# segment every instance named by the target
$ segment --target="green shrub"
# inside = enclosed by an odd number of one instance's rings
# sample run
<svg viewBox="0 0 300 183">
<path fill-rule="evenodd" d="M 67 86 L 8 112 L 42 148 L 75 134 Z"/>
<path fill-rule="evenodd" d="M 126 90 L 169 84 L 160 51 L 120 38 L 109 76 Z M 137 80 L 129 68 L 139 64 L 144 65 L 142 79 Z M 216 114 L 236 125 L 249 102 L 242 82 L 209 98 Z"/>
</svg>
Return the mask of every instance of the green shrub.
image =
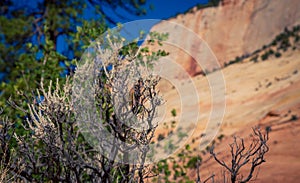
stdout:
<svg viewBox="0 0 300 183">
<path fill-rule="evenodd" d="M 195 157 L 191 157 L 188 162 L 186 166 L 188 168 L 192 168 L 190 169 L 194 168 L 197 168 L 198 159 L 201 163 L 202 159 L 200 156 L 193 156 Z"/>
<path fill-rule="evenodd" d="M 263 61 L 268 59 L 269 55 L 269 53 L 268 52 L 264 53 L 262 56 L 261 54 L 261 58 Z"/>
<path fill-rule="evenodd" d="M 291 118 L 292 121 L 294 121 L 298 119 L 298 116 L 296 115 L 292 115 Z"/>
<path fill-rule="evenodd" d="M 160 141 L 166 138 L 165 137 L 163 134 L 159 134 L 157 140 Z"/>
<path fill-rule="evenodd" d="M 222 134 L 218 136 L 218 140 L 221 141 L 225 136 L 226 135 Z"/>
<path fill-rule="evenodd" d="M 177 115 L 176 109 L 172 109 L 171 112 L 172 116 L 174 117 L 178 116 Z"/>
<path fill-rule="evenodd" d="M 276 52 L 275 55 L 276 59 L 277 58 L 281 57 L 281 53 L 280 52 Z"/>
</svg>

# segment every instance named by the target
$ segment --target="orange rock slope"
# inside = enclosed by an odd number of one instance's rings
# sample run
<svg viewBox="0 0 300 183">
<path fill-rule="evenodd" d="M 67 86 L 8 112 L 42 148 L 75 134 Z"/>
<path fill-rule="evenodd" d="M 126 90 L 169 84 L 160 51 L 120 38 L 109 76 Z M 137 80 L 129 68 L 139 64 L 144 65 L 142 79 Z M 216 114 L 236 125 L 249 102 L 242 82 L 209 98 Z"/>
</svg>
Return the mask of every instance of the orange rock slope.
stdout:
<svg viewBox="0 0 300 183">
<path fill-rule="evenodd" d="M 234 59 L 238 56 L 246 56 L 254 51 L 271 42 L 277 34 L 283 31 L 285 27 L 290 28 L 295 25 L 300 24 L 300 0 L 228 0 L 224 0 L 219 7 L 214 7 L 198 10 L 195 7 L 192 12 L 167 20 L 182 25 L 194 32 L 206 42 L 215 54 L 221 65 Z M 153 31 L 168 32 L 170 35 L 170 42 L 173 39 L 178 40 L 184 45 L 184 49 L 188 50 L 192 52 L 199 51 L 199 45 L 195 44 L 195 40 L 191 39 L 192 34 L 186 34 L 186 32 L 178 31 L 178 25 L 170 26 L 170 23 L 162 22 L 153 27 Z M 176 61 L 181 64 L 188 73 L 193 76 L 200 72 L 201 68 L 195 64 L 194 58 L 187 54 L 182 50 L 173 48 L 168 50 Z M 199 57 L 205 58 L 205 55 L 200 55 Z M 214 66 L 210 66 L 212 70 Z"/>
<path fill-rule="evenodd" d="M 251 133 L 251 127 L 258 125 L 263 129 L 267 127 L 271 128 L 269 145 L 271 149 L 266 156 L 266 163 L 261 166 L 258 177 L 254 182 L 296 182 L 300 177 L 300 146 L 299 142 L 300 136 L 300 47 L 298 42 L 294 49 L 290 48 L 278 57 L 273 55 L 264 61 L 254 63 L 248 58 L 242 62 L 231 65 L 207 76 L 197 75 L 203 68 L 199 67 L 197 62 L 185 51 L 173 45 L 168 45 L 163 48 L 170 52 L 169 61 L 175 61 L 182 69 L 175 69 L 174 63 L 164 67 L 175 79 L 171 81 L 161 80 L 160 89 L 166 102 L 163 108 L 163 122 L 179 121 L 182 114 L 182 103 L 188 104 L 184 110 L 189 113 L 180 127 L 189 129 L 194 128 L 194 133 L 183 139 L 191 143 L 195 154 L 200 154 L 205 161 L 201 168 L 201 174 L 204 178 L 214 173 L 221 176 L 221 168 L 210 157 L 208 153 L 204 154 L 205 148 L 214 137 L 217 142 L 216 149 L 225 161 L 230 161 L 228 154 L 228 145 L 232 140 L 231 135 L 246 137 Z M 193 31 L 207 42 L 221 65 L 232 60 L 236 57 L 249 54 L 272 42 L 275 36 L 285 29 L 300 24 L 300 0 L 253 0 L 249 1 L 243 0 L 224 0 L 221 6 L 199 10 L 193 9 L 193 12 L 185 15 L 180 15 L 169 20 L 185 26 Z M 199 50 L 203 47 L 195 45 L 188 34 L 183 34 L 178 29 L 165 22 L 161 22 L 152 29 L 161 32 L 169 32 L 171 39 L 180 39 L 180 44 L 186 49 L 201 55 L 197 58 L 206 58 Z M 208 123 L 214 98 L 221 98 L 225 94 L 225 114 L 222 120 L 211 127 Z M 216 96 L 212 96 L 211 86 L 207 79 L 218 73 L 223 74 L 225 83 L 225 93 L 220 92 Z M 178 115 L 174 118 L 170 115 L 171 109 L 176 109 Z M 165 128 L 158 128 L 158 134 L 162 133 L 167 134 Z M 199 100 L 192 98 L 194 89 Z M 191 171 L 189 175 L 194 178 L 197 172 Z M 216 140 L 221 135 L 226 136 L 222 141 Z M 205 63 L 208 69 L 210 63 L 208 58 Z M 195 110 L 199 112 L 198 118 L 194 115 Z M 194 121 L 197 119 L 195 127 L 190 121 Z M 178 131 L 178 126 L 173 129 L 174 132 Z M 219 131 L 215 137 L 214 131 Z M 180 92 L 180 87 L 185 88 Z M 246 173 L 246 169 L 240 173 Z"/>
</svg>

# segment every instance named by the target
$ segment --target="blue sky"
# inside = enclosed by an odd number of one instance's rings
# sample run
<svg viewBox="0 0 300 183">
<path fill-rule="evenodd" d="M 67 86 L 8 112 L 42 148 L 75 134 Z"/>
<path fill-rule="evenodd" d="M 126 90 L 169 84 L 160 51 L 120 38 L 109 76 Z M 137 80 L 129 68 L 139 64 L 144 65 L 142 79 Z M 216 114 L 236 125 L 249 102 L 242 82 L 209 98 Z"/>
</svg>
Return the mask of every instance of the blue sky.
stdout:
<svg viewBox="0 0 300 183">
<path fill-rule="evenodd" d="M 208 0 L 151 0 L 147 3 L 148 5 L 152 3 L 154 7 L 153 11 L 149 10 L 147 16 L 146 14 L 145 18 L 156 18 L 165 19 L 175 15 L 178 13 L 182 13 L 198 4 L 204 4 L 208 3 Z"/>
<path fill-rule="evenodd" d="M 140 19 L 166 19 L 176 15 L 176 14 L 181 13 L 182 13 L 195 6 L 199 4 L 204 4 L 208 3 L 208 0 L 147 0 L 146 3 L 145 7 L 148 13 L 144 16 L 136 16 L 129 14 L 125 12 L 120 9 L 117 9 L 117 12 L 129 19 L 129 21 Z M 119 19 L 122 23 L 126 22 L 126 20 Z M 108 14 L 109 13 L 111 11 L 107 10 Z"/>
<path fill-rule="evenodd" d="M 147 14 L 144 16 L 134 16 L 130 14 L 126 13 L 120 9 L 117 10 L 121 15 L 127 17 L 125 18 L 129 18 L 129 22 L 130 21 L 138 19 L 166 19 L 175 15 L 178 13 L 182 13 L 198 4 L 204 4 L 208 3 L 208 0 L 146 0 L 146 5 L 143 7 L 147 10 Z M 44 0 L 14 0 L 15 3 L 16 1 L 15 7 L 25 7 L 29 5 L 32 9 L 37 7 L 37 2 L 41 2 Z M 108 9 L 107 10 L 108 14 L 113 16 L 113 12 Z M 84 15 L 90 18 L 94 15 Z M 85 13 L 90 14 L 90 10 L 87 10 Z M 125 21 L 120 19 L 121 23 L 125 23 L 123 22 Z"/>
<path fill-rule="evenodd" d="M 121 23 L 125 23 L 137 20 L 148 19 L 157 19 L 157 21 L 149 21 L 143 22 L 139 25 L 142 26 L 145 33 L 149 33 L 148 32 L 154 24 L 158 23 L 158 20 L 163 19 L 167 19 L 174 16 L 179 13 L 184 13 L 189 9 L 199 4 L 204 4 L 208 3 L 208 0 L 146 0 L 146 3 L 144 7 L 147 11 L 147 14 L 143 16 L 136 16 L 125 11 L 120 8 L 117 8 L 116 12 L 122 16 L 127 18 L 121 18 L 116 16 L 115 12 L 107 7 L 105 10 L 106 16 L 109 16 L 116 21 Z M 89 19 L 94 19 L 97 15 L 93 12 L 93 8 L 90 4 L 84 13 L 84 18 Z M 61 52 L 68 47 L 64 44 L 64 37 L 59 38 L 57 47 L 59 52 Z M 110 24 L 110 29 L 116 26 L 115 24 Z M 135 34 L 137 38 L 139 34 Z M 133 29 L 138 27 L 133 27 Z"/>
<path fill-rule="evenodd" d="M 123 19 L 116 16 L 113 11 L 108 8 L 105 11 L 107 12 L 107 16 L 110 16 L 120 23 L 124 23 L 136 20 L 147 19 L 167 19 L 174 16 L 179 13 L 184 13 L 189 9 L 199 4 L 204 4 L 208 3 L 208 0 L 147 0 L 145 7 L 147 11 L 147 14 L 143 16 L 135 16 L 119 8 L 116 11 L 123 16 L 127 18 Z M 31 5 L 31 8 L 36 8 L 37 2 L 41 2 L 43 0 L 16 0 L 17 4 L 14 5 L 17 7 L 23 7 L 27 5 Z M 57 44 L 58 51 L 62 53 L 62 52 L 68 48 L 65 44 L 64 38 L 60 37 L 58 41 L 58 46 Z M 84 17 L 91 18 L 91 19 L 97 15 L 93 14 L 88 9 L 85 13 Z M 152 20 L 151 24 L 147 25 L 145 28 L 150 30 L 151 26 L 156 22 Z M 0 73 L 0 81 L 3 76 L 3 73 Z M 115 25 L 111 24 L 110 27 L 115 27 Z"/>
</svg>

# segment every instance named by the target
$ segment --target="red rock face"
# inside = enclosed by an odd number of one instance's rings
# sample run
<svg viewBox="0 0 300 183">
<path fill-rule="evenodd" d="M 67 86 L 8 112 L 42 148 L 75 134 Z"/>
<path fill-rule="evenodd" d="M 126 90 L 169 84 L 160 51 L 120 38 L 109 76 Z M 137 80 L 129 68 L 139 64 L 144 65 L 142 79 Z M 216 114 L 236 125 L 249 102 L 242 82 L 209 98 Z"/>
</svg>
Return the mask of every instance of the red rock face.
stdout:
<svg viewBox="0 0 300 183">
<path fill-rule="evenodd" d="M 169 20 L 182 25 L 193 31 L 203 39 L 210 47 L 221 65 L 234 59 L 238 56 L 247 55 L 260 48 L 264 45 L 269 44 L 275 37 L 277 35 L 283 31 L 285 27 L 291 27 L 300 24 L 300 0 L 250 0 L 224 0 L 219 7 L 215 7 L 198 10 L 194 8 L 194 12 L 178 16 Z M 162 22 L 154 26 L 153 30 L 161 32 L 169 32 L 171 38 L 178 39 L 185 45 L 185 49 L 195 52 L 199 52 L 200 56 L 201 57 L 205 58 L 205 53 L 201 53 L 201 46 L 195 45 L 192 39 L 190 39 L 189 35 L 182 35 L 180 32 L 176 31 L 176 26 L 172 27 Z M 192 76 L 199 74 L 204 69 L 197 65 L 186 52 L 173 48 L 168 50 L 182 67 Z M 206 65 L 211 70 L 214 68 L 210 64 L 209 60 L 207 60 Z M 167 49 L 171 47 L 166 47 Z"/>
<path fill-rule="evenodd" d="M 235 5 L 241 2 L 241 0 L 221 0 L 221 2 L 220 2 L 222 6 L 233 5 Z M 245 2 L 247 0 L 242 0 L 242 2 Z"/>
</svg>

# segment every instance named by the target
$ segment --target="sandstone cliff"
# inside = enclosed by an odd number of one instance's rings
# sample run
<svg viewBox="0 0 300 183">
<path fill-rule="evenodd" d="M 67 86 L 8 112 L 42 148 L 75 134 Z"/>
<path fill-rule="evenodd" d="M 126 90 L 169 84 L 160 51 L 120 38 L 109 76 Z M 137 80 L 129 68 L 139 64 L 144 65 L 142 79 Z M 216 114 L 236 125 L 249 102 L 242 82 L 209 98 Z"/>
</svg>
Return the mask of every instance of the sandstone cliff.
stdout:
<svg viewBox="0 0 300 183">
<path fill-rule="evenodd" d="M 201 37 L 210 47 L 221 65 L 234 59 L 238 56 L 247 55 L 260 48 L 264 45 L 270 43 L 274 38 L 278 34 L 287 28 L 300 24 L 300 0 L 223 0 L 218 7 L 214 7 L 197 10 L 197 8 L 193 8 L 191 12 L 184 15 L 179 15 L 175 18 L 168 20 L 175 23 L 180 24 L 191 30 Z M 205 59 L 207 57 L 201 53 L 201 47 L 192 41 L 190 35 L 177 30 L 177 25 L 171 26 L 165 22 L 161 22 L 152 28 L 156 31 L 169 32 L 171 41 L 177 39 L 183 44 L 185 49 L 195 52 L 199 52 L 199 57 Z M 202 70 L 190 55 L 179 49 L 175 49 L 170 47 L 165 48 L 169 51 L 178 64 L 179 62 L 187 72 L 192 76 L 196 75 Z M 205 60 L 207 69 L 213 69 L 214 66 L 210 65 L 210 59 Z"/>
<path fill-rule="evenodd" d="M 207 56 L 202 43 L 194 39 L 193 35 L 183 31 L 178 31 L 181 24 L 193 31 L 204 39 L 213 51 L 221 65 L 240 56 L 250 54 L 265 45 L 271 43 L 274 38 L 286 28 L 290 28 L 300 24 L 300 0 L 224 0 L 219 7 L 198 10 L 194 8 L 192 13 L 178 16 L 169 20 L 176 23 L 172 25 L 166 22 L 162 22 L 156 25 L 153 30 L 163 32 L 169 32 L 171 41 L 184 48 L 178 48 L 174 45 L 167 44 L 163 47 L 170 53 L 168 61 L 158 66 L 168 71 L 163 72 L 166 80 L 172 75 L 174 83 L 163 81 L 160 87 L 166 101 L 165 110 L 167 114 L 163 122 L 170 122 L 174 119 L 178 121 L 182 113 L 187 113 L 189 117 L 183 124 L 189 127 L 187 122 L 198 119 L 191 115 L 193 111 L 199 111 L 199 117 L 197 123 L 197 127 L 192 135 L 190 144 L 194 151 L 194 155 L 200 155 L 204 160 L 200 169 L 202 178 L 206 178 L 212 174 L 216 173 L 216 182 L 223 178 L 222 170 L 204 149 L 211 138 L 211 132 L 217 129 L 218 133 L 215 137 L 216 143 L 216 148 L 223 161 L 230 163 L 230 156 L 228 156 L 228 144 L 232 142 L 232 135 L 247 137 L 251 132 L 251 127 L 258 125 L 263 129 L 267 128 L 271 129 L 269 146 L 270 150 L 266 157 L 266 163 L 262 165 L 258 178 L 254 182 L 297 182 L 300 177 L 299 171 L 300 167 L 299 155 L 300 149 L 297 143 L 300 136 L 300 121 L 299 117 L 300 111 L 300 79 L 299 75 L 300 67 L 300 39 L 296 42 L 294 37 L 288 39 L 293 40 L 292 46 L 288 47 L 286 51 L 279 50 L 276 44 L 257 52 L 259 61 L 252 60 L 253 56 L 238 64 L 234 64 L 221 70 L 224 76 L 226 92 L 218 94 L 226 96 L 226 108 L 224 117 L 221 123 L 214 126 L 209 127 L 211 113 L 213 101 L 211 86 L 207 79 L 214 76 L 217 72 L 205 76 L 201 75 L 195 76 L 204 68 L 199 66 L 188 53 L 192 53 L 205 61 L 204 67 L 214 68 L 213 57 Z M 182 66 L 194 78 L 188 78 L 187 73 L 177 68 L 176 64 L 170 64 L 171 58 Z M 261 59 L 263 55 L 271 50 L 275 52 L 280 51 L 281 55 L 272 54 L 265 59 Z M 194 100 L 193 96 L 191 83 L 195 88 L 200 101 Z M 177 110 L 179 116 L 175 118 L 169 114 L 172 108 Z M 169 130 L 159 128 L 157 132 L 167 136 Z M 196 171 L 192 171 L 188 173 L 192 180 L 196 179 Z M 182 112 L 183 104 L 189 104 L 186 111 Z M 241 173 L 245 175 L 248 171 L 242 169 Z M 222 141 L 216 137 L 225 136 Z M 183 93 L 177 88 L 184 87 Z M 175 128 L 175 134 L 179 132 L 179 128 Z"/>
</svg>

